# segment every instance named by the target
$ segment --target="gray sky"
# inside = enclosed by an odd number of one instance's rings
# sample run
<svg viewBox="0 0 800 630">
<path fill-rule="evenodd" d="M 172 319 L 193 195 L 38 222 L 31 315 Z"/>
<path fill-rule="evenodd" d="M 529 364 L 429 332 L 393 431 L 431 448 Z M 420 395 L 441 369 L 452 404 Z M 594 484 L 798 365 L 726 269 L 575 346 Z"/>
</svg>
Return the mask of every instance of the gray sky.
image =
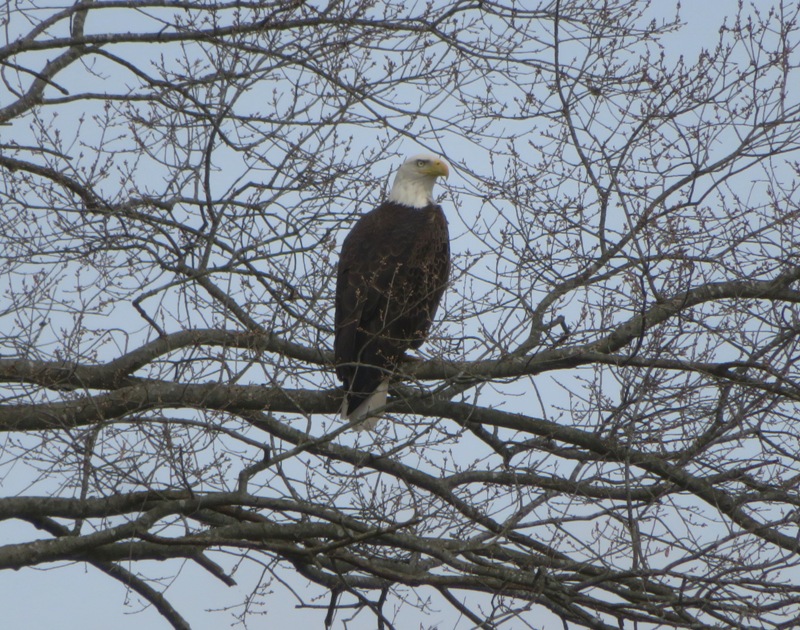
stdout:
<svg viewBox="0 0 800 630">
<path fill-rule="evenodd" d="M 168 628 L 167 624 L 153 608 L 143 610 L 139 597 L 89 565 L 49 566 L 0 573 L 0 607 L 3 611 L 3 627 L 14 628 L 105 629 Z M 248 594 L 247 588 L 255 582 L 256 569 L 255 565 L 244 565 L 238 580 L 242 586 L 227 588 L 188 562 L 174 580 L 175 563 L 161 566 L 152 562 L 153 568 L 148 574 L 166 576 L 166 595 L 177 610 L 198 630 L 209 630 L 230 626 L 233 621 L 228 612 L 204 612 L 240 604 Z M 674 47 L 668 54 L 684 54 L 690 62 L 702 46 L 714 46 L 722 20 L 736 10 L 736 0 L 688 1 L 683 3 L 682 15 L 688 23 L 681 33 L 666 40 Z M 324 612 L 295 609 L 296 600 L 283 585 L 274 581 L 270 588 L 275 592 L 266 600 L 268 613 L 264 627 L 279 627 L 278 620 L 290 620 L 294 626 L 320 627 Z M 464 628 L 471 626 L 459 621 L 454 612 L 447 610 L 420 618 L 415 609 L 410 607 L 401 614 L 399 628 L 425 627 Z M 31 528 L 15 523 L 0 523 L 0 532 L 5 542 L 29 540 Z M 374 618 L 363 611 L 355 622 L 346 626 L 352 630 L 372 630 L 375 626 Z M 322 592 L 317 586 L 308 586 L 304 579 L 296 578 L 292 587 L 301 592 L 311 589 L 315 592 Z M 7 480 L 2 492 L 7 496 L 24 490 L 24 486 L 12 488 Z M 409 140 L 402 145 L 407 154 L 418 152 L 419 147 Z M 348 610 L 337 613 L 337 628 L 343 627 L 341 621 L 349 616 Z M 675 2 L 657 2 L 659 11 L 675 6 Z M 324 609 L 329 598 L 325 595 L 318 602 Z"/>
</svg>

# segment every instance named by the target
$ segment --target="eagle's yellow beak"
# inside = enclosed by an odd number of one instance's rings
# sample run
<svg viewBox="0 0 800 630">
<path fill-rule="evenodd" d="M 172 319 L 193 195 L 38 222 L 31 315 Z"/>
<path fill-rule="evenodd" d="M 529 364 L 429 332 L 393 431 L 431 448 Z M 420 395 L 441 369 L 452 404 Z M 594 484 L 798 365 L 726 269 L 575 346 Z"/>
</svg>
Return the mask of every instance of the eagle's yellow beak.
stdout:
<svg viewBox="0 0 800 630">
<path fill-rule="evenodd" d="M 443 160 L 436 159 L 431 162 L 426 168 L 426 174 L 434 176 L 442 176 L 446 179 L 449 175 L 449 167 L 447 163 Z"/>
</svg>

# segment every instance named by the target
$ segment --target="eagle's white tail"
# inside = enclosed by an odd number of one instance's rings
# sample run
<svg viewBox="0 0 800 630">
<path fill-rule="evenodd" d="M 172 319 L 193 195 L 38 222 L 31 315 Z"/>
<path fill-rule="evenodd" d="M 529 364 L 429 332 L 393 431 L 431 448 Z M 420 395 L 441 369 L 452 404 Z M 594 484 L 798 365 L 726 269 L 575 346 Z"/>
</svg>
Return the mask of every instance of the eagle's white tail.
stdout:
<svg viewBox="0 0 800 630">
<path fill-rule="evenodd" d="M 388 377 L 382 381 L 371 395 L 365 400 L 351 413 L 347 415 L 347 400 L 346 396 L 341 409 L 341 417 L 346 420 L 351 421 L 357 419 L 366 418 L 361 422 L 351 428 L 356 431 L 374 430 L 381 415 L 371 416 L 374 410 L 384 407 L 386 404 L 388 396 Z"/>
</svg>

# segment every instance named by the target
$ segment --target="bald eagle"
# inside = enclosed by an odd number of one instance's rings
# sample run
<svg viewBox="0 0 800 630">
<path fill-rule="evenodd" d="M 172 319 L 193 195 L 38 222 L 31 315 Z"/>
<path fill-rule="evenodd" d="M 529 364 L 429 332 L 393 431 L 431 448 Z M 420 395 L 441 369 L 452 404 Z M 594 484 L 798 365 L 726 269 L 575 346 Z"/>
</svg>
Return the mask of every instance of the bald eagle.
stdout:
<svg viewBox="0 0 800 630">
<path fill-rule="evenodd" d="M 389 197 L 376 208 L 359 219 L 343 242 L 338 265 L 335 308 L 335 338 L 334 347 L 337 377 L 343 382 L 345 396 L 340 415 L 347 420 L 363 420 L 355 429 L 373 429 L 378 420 L 371 413 L 386 404 L 389 378 L 407 350 L 419 348 L 425 340 L 447 283 L 450 261 L 448 226 L 442 208 L 433 201 L 432 192 L 436 177 L 449 175 L 448 165 L 443 159 L 432 155 L 417 155 L 404 162 L 398 170 Z"/>
</svg>

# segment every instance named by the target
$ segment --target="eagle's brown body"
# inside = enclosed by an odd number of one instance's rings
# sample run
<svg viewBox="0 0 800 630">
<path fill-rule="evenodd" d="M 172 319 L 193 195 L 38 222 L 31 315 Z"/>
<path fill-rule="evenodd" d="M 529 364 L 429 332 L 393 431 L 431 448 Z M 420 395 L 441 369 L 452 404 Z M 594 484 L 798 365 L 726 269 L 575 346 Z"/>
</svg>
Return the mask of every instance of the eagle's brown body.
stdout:
<svg viewBox="0 0 800 630">
<path fill-rule="evenodd" d="M 416 208 L 388 200 L 361 218 L 344 241 L 340 256 L 337 278 L 334 349 L 337 375 L 343 381 L 346 394 L 343 416 L 350 417 L 381 385 L 386 390 L 388 378 L 407 350 L 418 348 L 425 340 L 447 283 L 450 262 L 448 228 L 446 219 L 440 206 L 430 202 L 425 207 Z"/>
</svg>

